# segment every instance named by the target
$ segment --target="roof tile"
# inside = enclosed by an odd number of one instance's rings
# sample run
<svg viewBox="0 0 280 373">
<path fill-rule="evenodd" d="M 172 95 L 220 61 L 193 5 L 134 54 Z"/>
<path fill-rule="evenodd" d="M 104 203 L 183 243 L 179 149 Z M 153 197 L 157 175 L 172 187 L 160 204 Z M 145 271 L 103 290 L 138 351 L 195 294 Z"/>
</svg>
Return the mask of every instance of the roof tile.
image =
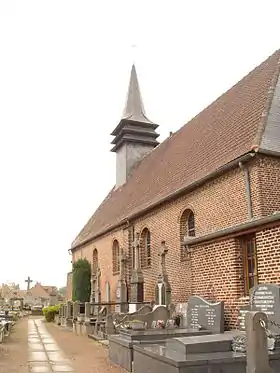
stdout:
<svg viewBox="0 0 280 373">
<path fill-rule="evenodd" d="M 149 153 L 133 171 L 126 184 L 116 190 L 112 189 L 108 195 L 73 242 L 72 248 L 102 233 L 133 214 L 139 212 L 157 201 L 166 197 L 182 187 L 190 185 L 208 175 L 222 166 L 252 150 L 255 146 L 259 146 L 257 134 L 264 116 L 267 112 L 269 93 L 275 79 L 275 74 L 279 74 L 278 67 L 280 51 L 277 51 L 264 62 L 170 137 Z"/>
</svg>

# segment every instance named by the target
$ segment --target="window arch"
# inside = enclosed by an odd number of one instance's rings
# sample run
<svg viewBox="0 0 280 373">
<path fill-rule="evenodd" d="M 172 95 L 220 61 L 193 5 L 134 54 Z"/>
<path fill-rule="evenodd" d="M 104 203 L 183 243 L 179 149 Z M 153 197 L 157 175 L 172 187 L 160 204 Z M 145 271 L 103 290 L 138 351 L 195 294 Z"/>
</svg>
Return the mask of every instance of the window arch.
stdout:
<svg viewBox="0 0 280 373">
<path fill-rule="evenodd" d="M 181 243 L 183 243 L 186 236 L 189 237 L 195 237 L 195 218 L 194 213 L 192 210 L 188 209 L 186 209 L 183 213 L 180 220 L 180 239 Z"/>
<path fill-rule="evenodd" d="M 92 259 L 92 274 L 95 275 L 97 271 L 98 265 L 98 252 L 96 248 L 93 250 Z"/>
<path fill-rule="evenodd" d="M 115 239 L 113 242 L 112 253 L 112 260 L 113 274 L 119 274 L 120 270 L 120 249 L 118 240 Z"/>
<path fill-rule="evenodd" d="M 151 237 L 150 232 L 148 228 L 144 228 L 141 233 L 141 238 L 140 236 L 141 242 L 141 267 L 150 267 L 151 265 Z"/>
</svg>

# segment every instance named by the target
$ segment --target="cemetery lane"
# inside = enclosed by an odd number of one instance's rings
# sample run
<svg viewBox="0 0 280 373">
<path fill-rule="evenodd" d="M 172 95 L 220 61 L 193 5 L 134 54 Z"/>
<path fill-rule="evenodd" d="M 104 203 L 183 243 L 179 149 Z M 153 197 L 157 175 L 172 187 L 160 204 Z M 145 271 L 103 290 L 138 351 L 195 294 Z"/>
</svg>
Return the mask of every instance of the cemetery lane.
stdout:
<svg viewBox="0 0 280 373">
<path fill-rule="evenodd" d="M 108 348 L 97 342 L 85 336 L 77 336 L 72 331 L 59 327 L 54 324 L 46 324 L 47 330 L 55 340 L 70 361 L 76 373 L 124 373 L 125 370 L 111 363 L 110 363 L 108 355 Z"/>
<path fill-rule="evenodd" d="M 27 332 L 28 322 L 27 318 L 22 318 L 16 323 L 7 339 L 5 339 L 4 343 L 0 344 L 0 373 L 28 373 L 28 366 L 27 362 L 28 358 L 28 349 Z"/>
</svg>

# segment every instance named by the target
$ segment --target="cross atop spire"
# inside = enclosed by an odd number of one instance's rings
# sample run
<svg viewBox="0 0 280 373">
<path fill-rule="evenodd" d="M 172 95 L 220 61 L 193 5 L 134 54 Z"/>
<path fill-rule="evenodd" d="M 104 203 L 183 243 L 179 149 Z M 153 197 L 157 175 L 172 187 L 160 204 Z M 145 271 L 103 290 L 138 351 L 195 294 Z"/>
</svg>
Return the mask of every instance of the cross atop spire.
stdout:
<svg viewBox="0 0 280 373">
<path fill-rule="evenodd" d="M 133 64 L 131 71 L 130 79 L 125 108 L 124 109 L 122 118 L 138 122 L 143 122 L 152 123 L 146 116 L 144 106 L 141 95 L 138 79 L 136 71 L 135 64 Z"/>
</svg>

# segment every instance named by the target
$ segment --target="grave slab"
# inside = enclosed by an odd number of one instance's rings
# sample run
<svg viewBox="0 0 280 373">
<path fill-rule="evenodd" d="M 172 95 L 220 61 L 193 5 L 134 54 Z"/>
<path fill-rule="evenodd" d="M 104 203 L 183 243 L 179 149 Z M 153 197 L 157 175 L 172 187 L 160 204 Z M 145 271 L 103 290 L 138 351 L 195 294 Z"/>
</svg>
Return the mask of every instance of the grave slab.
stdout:
<svg viewBox="0 0 280 373">
<path fill-rule="evenodd" d="M 164 342 L 167 339 L 178 337 L 186 336 L 207 335 L 212 333 L 210 331 L 193 329 L 182 329 L 178 328 L 172 329 L 160 329 L 154 328 L 156 329 L 142 330 L 144 331 L 126 330 L 122 330 L 120 335 L 113 335 L 109 336 L 109 357 L 111 361 L 125 369 L 130 372 L 132 371 L 133 353 L 133 346 L 136 344 L 151 344 Z"/>
<path fill-rule="evenodd" d="M 280 286 L 271 284 L 261 284 L 256 286 L 250 290 L 250 302 L 252 306 L 251 309 L 253 311 L 259 311 L 263 312 L 267 315 L 268 319 L 268 328 L 271 332 L 276 334 L 280 334 L 280 328 L 276 324 L 280 325 Z"/>
<path fill-rule="evenodd" d="M 241 373 L 246 373 L 246 358 L 245 354 L 230 352 L 198 353 L 186 355 L 174 350 L 169 349 L 164 345 L 134 345 L 134 358 L 133 369 L 134 373 L 144 373 L 148 372 L 159 373 L 165 372 L 172 373 Z M 270 353 L 270 365 L 273 370 L 273 373 L 278 373 L 280 368 L 280 350 Z"/>
<path fill-rule="evenodd" d="M 201 327 L 203 329 L 210 330 L 214 333 L 224 333 L 224 303 L 220 302 L 212 303 L 214 302 L 209 302 L 201 297 L 197 296 L 191 296 L 188 301 L 187 316 L 187 324 L 189 328 L 197 328 Z"/>
</svg>

